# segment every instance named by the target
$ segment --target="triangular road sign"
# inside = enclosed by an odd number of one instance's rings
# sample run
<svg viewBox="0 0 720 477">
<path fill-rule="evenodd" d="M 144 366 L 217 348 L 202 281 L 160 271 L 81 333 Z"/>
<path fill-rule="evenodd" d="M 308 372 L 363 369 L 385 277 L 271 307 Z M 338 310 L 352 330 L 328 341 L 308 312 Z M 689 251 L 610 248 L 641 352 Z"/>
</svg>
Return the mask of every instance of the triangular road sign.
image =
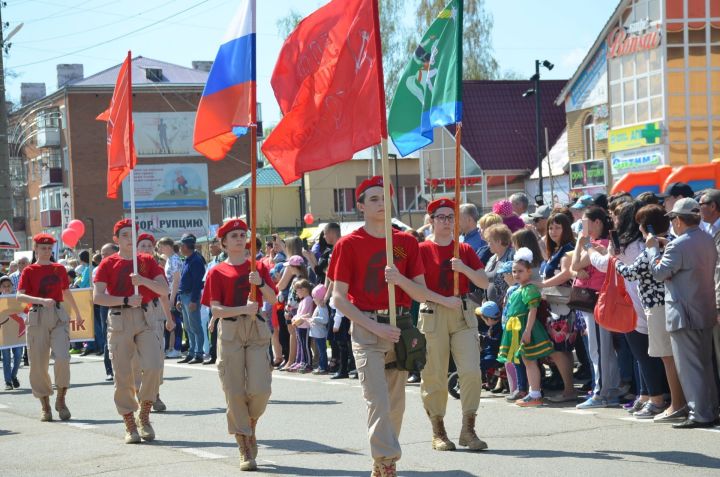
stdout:
<svg viewBox="0 0 720 477">
<path fill-rule="evenodd" d="M 0 226 L 0 249 L 19 249 L 21 248 L 19 243 L 7 220 L 4 220 Z"/>
</svg>

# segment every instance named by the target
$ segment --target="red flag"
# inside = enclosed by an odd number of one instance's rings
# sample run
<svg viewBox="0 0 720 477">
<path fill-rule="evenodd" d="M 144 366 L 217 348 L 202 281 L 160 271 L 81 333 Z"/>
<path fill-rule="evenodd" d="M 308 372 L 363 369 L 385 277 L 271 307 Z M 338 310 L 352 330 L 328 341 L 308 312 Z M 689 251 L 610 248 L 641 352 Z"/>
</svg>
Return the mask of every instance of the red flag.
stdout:
<svg viewBox="0 0 720 477">
<path fill-rule="evenodd" d="M 117 198 L 117 191 L 123 180 L 136 165 L 137 159 L 133 142 L 132 101 L 131 55 L 128 51 L 128 55 L 119 72 L 110 106 L 107 110 L 97 116 L 97 120 L 107 121 L 107 138 L 108 160 L 107 187 L 107 197 L 113 199 Z"/>
<path fill-rule="evenodd" d="M 287 185 L 301 177 L 303 173 L 324 168 L 351 159 L 354 153 L 379 143 L 383 134 L 386 135 L 384 98 L 378 22 L 376 16 L 375 0 L 333 0 L 303 20 L 284 43 L 271 80 L 274 92 L 284 116 L 264 143 L 262 150 Z"/>
</svg>

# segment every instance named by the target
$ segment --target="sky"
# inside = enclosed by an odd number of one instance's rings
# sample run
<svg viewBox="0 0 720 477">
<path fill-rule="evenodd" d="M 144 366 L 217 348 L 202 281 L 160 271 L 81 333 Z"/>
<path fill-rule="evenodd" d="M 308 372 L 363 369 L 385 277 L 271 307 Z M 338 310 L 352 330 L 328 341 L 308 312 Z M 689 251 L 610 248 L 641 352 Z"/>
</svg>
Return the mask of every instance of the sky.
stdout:
<svg viewBox="0 0 720 477">
<path fill-rule="evenodd" d="M 7 80 L 7 100 L 19 102 L 21 82 L 45 82 L 48 94 L 57 89 L 56 65 L 63 63 L 83 63 L 86 77 L 121 63 L 129 49 L 133 54 L 190 67 L 193 60 L 213 60 L 222 37 L 238 5 L 238 0 L 7 0 L 7 6 L 2 9 L 2 21 L 11 24 L 5 30 L 6 35 L 22 22 L 23 26 L 11 40 L 11 48 L 5 58 L 5 67 L 9 72 Z M 494 20 L 492 43 L 495 57 L 503 71 L 511 71 L 523 77 L 530 77 L 534 71 L 534 59 L 548 60 L 556 65 L 552 71 L 542 70 L 542 79 L 567 79 L 572 76 L 617 4 L 617 0 L 486 0 L 484 5 Z M 324 0 L 257 0 L 257 78 L 258 101 L 262 103 L 263 122 L 267 125 L 275 124 L 281 117 L 270 86 L 270 77 L 284 38 L 277 33 L 277 21 L 293 8 L 305 16 L 328 1 Z"/>
</svg>

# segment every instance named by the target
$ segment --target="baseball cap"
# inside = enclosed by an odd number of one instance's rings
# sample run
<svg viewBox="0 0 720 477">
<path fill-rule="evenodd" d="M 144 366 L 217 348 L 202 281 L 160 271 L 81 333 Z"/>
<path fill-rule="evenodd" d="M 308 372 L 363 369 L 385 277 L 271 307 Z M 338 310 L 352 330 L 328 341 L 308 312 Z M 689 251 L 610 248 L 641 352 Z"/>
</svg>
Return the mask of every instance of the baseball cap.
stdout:
<svg viewBox="0 0 720 477">
<path fill-rule="evenodd" d="M 302 266 L 305 264 L 304 260 L 301 256 L 295 255 L 294 255 L 290 257 L 289 258 L 284 264 L 285 267 L 290 266 Z"/>
<path fill-rule="evenodd" d="M 695 200 L 691 198 L 681 198 L 675 202 L 672 210 L 665 215 L 672 218 L 676 216 L 681 215 L 688 216 L 699 215 L 700 211 L 700 207 L 699 203 Z"/>
<path fill-rule="evenodd" d="M 569 208 L 576 209 L 583 209 L 593 205 L 593 200 L 592 196 L 588 195 L 584 195 L 579 197 L 575 203 Z"/>
<path fill-rule="evenodd" d="M 475 309 L 475 314 L 484 316 L 490 318 L 495 319 L 499 318 L 500 314 L 500 310 L 498 306 L 495 302 L 491 301 L 487 301 Z"/>
<path fill-rule="evenodd" d="M 677 182 L 673 183 L 670 183 L 663 193 L 657 195 L 664 198 L 672 196 L 675 197 L 680 196 L 686 198 L 692 198 L 694 195 L 693 190 L 688 184 L 681 182 Z"/>
<path fill-rule="evenodd" d="M 12 284 L 12 280 L 9 276 L 5 275 L 1 275 L 3 276 L 0 276 L 0 284 L 5 281 L 10 281 Z"/>
<path fill-rule="evenodd" d="M 501 264 L 496 268 L 496 274 L 503 274 L 512 273 L 512 261 L 507 261 L 499 263 Z"/>
<path fill-rule="evenodd" d="M 552 207 L 549 205 L 544 205 L 537 207 L 535 212 L 529 214 L 530 219 L 531 218 L 537 218 L 548 219 L 552 212 Z"/>
<path fill-rule="evenodd" d="M 197 239 L 196 238 L 193 234 L 184 234 L 181 238 L 180 242 L 187 245 L 195 245 Z"/>
</svg>

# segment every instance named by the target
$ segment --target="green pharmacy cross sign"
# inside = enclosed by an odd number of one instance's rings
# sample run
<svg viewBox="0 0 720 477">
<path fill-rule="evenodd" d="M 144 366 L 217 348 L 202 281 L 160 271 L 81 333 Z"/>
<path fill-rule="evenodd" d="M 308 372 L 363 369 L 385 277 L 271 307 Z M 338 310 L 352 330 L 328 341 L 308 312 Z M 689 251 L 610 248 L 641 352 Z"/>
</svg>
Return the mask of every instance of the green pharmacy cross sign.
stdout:
<svg viewBox="0 0 720 477">
<path fill-rule="evenodd" d="M 641 136 L 646 140 L 647 144 L 655 144 L 657 140 L 661 138 L 662 134 L 661 130 L 657 128 L 656 123 L 648 123 L 645 127 L 641 132 Z"/>
</svg>

